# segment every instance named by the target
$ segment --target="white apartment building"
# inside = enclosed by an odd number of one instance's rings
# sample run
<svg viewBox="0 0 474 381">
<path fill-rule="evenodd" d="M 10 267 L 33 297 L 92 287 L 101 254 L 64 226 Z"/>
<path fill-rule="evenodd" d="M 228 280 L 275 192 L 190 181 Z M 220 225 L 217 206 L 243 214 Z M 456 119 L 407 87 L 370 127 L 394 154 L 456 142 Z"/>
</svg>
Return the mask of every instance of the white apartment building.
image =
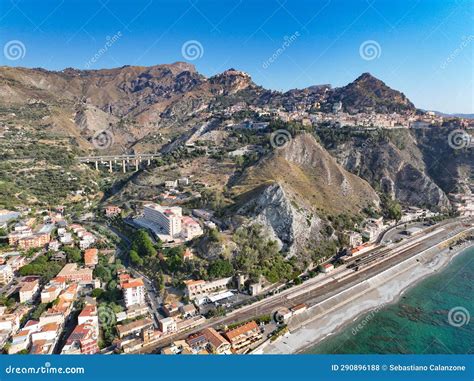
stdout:
<svg viewBox="0 0 474 381">
<path fill-rule="evenodd" d="M 378 227 L 373 225 L 367 225 L 363 231 L 362 232 L 362 236 L 364 237 L 370 242 L 374 241 L 377 237 L 380 231 Z"/>
<path fill-rule="evenodd" d="M 194 220 L 193 218 L 186 216 L 182 218 L 182 231 L 181 236 L 186 240 L 190 240 L 203 234 L 203 230 L 199 224 L 199 223 Z"/>
<path fill-rule="evenodd" d="M 182 229 L 181 223 L 182 215 L 182 211 L 181 207 L 163 207 L 157 204 L 148 204 L 144 206 L 144 219 L 157 225 L 162 229 L 163 233 L 168 235 L 174 237 L 180 234 Z"/>
<path fill-rule="evenodd" d="M 359 246 L 363 243 L 362 235 L 361 234 L 357 232 L 351 231 L 352 232 L 348 232 L 347 235 L 349 242 L 349 246 L 353 248 Z"/>
<path fill-rule="evenodd" d="M 31 302 L 35 297 L 39 290 L 39 281 L 40 280 L 36 279 L 35 280 L 24 282 L 21 287 L 19 292 L 20 302 L 20 303 Z"/>
<path fill-rule="evenodd" d="M 138 278 L 139 279 L 129 279 L 121 284 L 122 289 L 123 291 L 125 304 L 127 308 L 133 305 L 137 305 L 145 304 L 145 289 L 144 284 L 142 279 Z"/>
<path fill-rule="evenodd" d="M 172 317 L 165 317 L 167 318 L 160 319 L 158 323 L 159 323 L 160 330 L 165 334 L 173 333 L 177 331 L 177 324 L 174 318 Z"/>
<path fill-rule="evenodd" d="M 13 278 L 13 271 L 10 265 L 6 264 L 8 265 L 0 265 L 0 284 L 6 284 L 10 282 Z"/>
</svg>

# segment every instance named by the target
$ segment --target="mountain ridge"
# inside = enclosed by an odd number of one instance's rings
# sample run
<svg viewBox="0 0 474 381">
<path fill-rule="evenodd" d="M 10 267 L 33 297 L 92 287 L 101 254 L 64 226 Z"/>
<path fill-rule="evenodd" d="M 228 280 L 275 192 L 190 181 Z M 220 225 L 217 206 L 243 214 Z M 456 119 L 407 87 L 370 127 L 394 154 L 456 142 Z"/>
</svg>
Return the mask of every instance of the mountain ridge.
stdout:
<svg viewBox="0 0 474 381">
<path fill-rule="evenodd" d="M 313 160 L 311 165 L 319 168 L 321 179 L 308 176 L 309 171 L 303 160 L 308 152 L 300 143 L 302 139 L 329 162 L 325 149 L 317 146 L 306 137 L 300 138 L 297 133 L 311 130 L 307 122 L 316 113 L 338 117 L 337 107 L 349 113 L 358 112 L 371 114 L 400 112 L 412 115 L 418 111 L 404 94 L 387 86 L 384 82 L 365 72 L 345 86 L 333 88 L 329 85 L 318 85 L 282 92 L 266 89 L 256 84 L 247 73 L 231 68 L 208 78 L 199 73 L 193 65 L 183 62 L 146 67 L 134 66 L 95 70 L 78 70 L 69 68 L 56 72 L 39 69 L 0 67 L 0 102 L 2 106 L 1 123 L 21 134 L 31 134 L 33 143 L 37 136 L 52 136 L 63 141 L 63 149 L 83 155 L 158 152 L 168 156 L 186 155 L 187 145 L 205 146 L 209 156 L 202 159 L 202 163 L 213 187 L 227 186 L 236 190 L 239 182 L 258 168 L 258 159 L 270 155 L 287 170 L 292 170 L 303 175 L 293 179 L 305 189 L 316 189 L 323 184 L 324 177 L 342 178 L 335 187 L 340 188 L 355 176 L 366 180 L 369 187 L 385 190 L 402 201 L 413 203 L 407 192 L 415 186 L 414 177 L 423 179 L 422 185 L 428 196 L 419 200 L 417 204 L 445 208 L 448 204 L 446 196 L 426 172 L 432 168 L 425 160 L 416 143 L 409 143 L 414 156 L 403 157 L 403 152 L 388 144 L 405 168 L 402 172 L 391 166 L 380 166 L 376 158 L 385 156 L 383 152 L 373 152 L 373 162 L 361 161 L 359 153 L 341 161 L 344 168 L 353 174 L 343 173 L 334 163 L 326 168 L 324 163 Z M 269 152 L 268 133 L 280 129 L 295 129 L 289 147 L 298 148 L 298 157 L 280 156 L 287 151 Z M 249 153 L 251 160 L 244 159 L 242 169 L 230 162 L 218 169 L 221 164 L 215 157 L 233 157 L 231 151 L 244 149 L 254 140 L 260 148 Z M 94 135 L 106 131 L 113 137 L 111 144 L 99 150 L 93 143 Z M 331 212 L 340 213 L 346 210 L 334 206 L 345 204 L 339 201 L 327 205 L 321 200 L 315 203 L 321 208 L 327 206 Z M 455 178 L 444 173 L 440 180 L 448 191 L 454 188 Z M 281 120 L 281 114 L 297 116 L 304 112 L 306 120 Z M 339 130 L 338 125 L 325 126 L 332 134 Z M 322 187 L 320 192 L 330 198 L 333 194 Z M 363 184 L 354 180 L 359 191 L 364 188 Z M 272 173 L 270 169 L 262 171 L 265 176 Z M 283 189 L 283 194 L 291 194 L 291 190 Z M 263 182 L 256 182 L 255 187 L 261 186 Z M 326 146 L 334 157 L 339 157 Z M 276 121 L 270 129 L 267 124 Z M 8 146 L 4 149 L 12 156 Z M 425 149 L 426 157 L 431 152 Z M 316 193 L 313 201 L 319 199 Z"/>
</svg>

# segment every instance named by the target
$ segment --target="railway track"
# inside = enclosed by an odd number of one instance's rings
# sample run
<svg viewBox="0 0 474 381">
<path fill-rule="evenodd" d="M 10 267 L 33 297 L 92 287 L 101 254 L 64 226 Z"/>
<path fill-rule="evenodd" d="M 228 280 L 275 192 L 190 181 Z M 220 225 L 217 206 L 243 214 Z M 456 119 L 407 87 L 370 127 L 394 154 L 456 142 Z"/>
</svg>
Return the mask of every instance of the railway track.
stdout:
<svg viewBox="0 0 474 381">
<path fill-rule="evenodd" d="M 311 285 L 307 290 L 302 289 L 265 299 L 260 303 L 232 312 L 227 316 L 208 320 L 205 324 L 187 332 L 178 333 L 160 340 L 156 342 L 148 348 L 141 349 L 140 353 L 156 353 L 157 349 L 166 345 L 175 340 L 183 339 L 190 334 L 208 327 L 221 327 L 237 321 L 242 321 L 258 315 L 269 314 L 282 307 L 291 307 L 300 303 L 305 303 L 310 306 L 314 305 L 372 277 L 377 274 L 382 272 L 426 249 L 437 246 L 441 242 L 457 234 L 457 230 L 466 230 L 461 223 L 452 223 L 442 229 L 431 229 L 429 236 L 420 237 L 421 242 L 415 242 L 408 245 L 394 248 L 387 248 L 381 251 L 365 253 L 360 259 L 362 267 L 357 271 L 351 271 L 345 276 L 330 281 L 324 284 Z M 442 233 L 442 237 L 436 237 Z"/>
</svg>

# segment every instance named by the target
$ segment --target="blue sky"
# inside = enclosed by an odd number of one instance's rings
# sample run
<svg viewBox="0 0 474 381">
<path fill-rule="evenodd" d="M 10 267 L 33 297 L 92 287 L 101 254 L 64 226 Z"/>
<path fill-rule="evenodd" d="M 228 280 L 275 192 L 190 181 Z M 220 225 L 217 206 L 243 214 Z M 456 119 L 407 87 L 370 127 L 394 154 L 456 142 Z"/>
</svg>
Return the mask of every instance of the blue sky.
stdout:
<svg viewBox="0 0 474 381">
<path fill-rule="evenodd" d="M 386 82 L 390 86 L 403 92 L 419 107 L 447 112 L 474 113 L 473 55 L 474 49 L 474 2 L 470 0 L 314 0 L 310 1 L 282 0 L 223 0 L 217 1 L 125 0 L 0 0 L 0 42 L 3 52 L 0 56 L 0 65 L 35 67 L 58 70 L 68 67 L 97 69 L 129 65 L 145 66 L 186 60 L 195 65 L 198 71 L 208 77 L 231 67 L 248 72 L 256 83 L 270 89 L 284 90 L 324 83 L 340 86 L 352 81 L 363 72 L 369 72 Z M 183 45 L 192 40 L 189 52 L 183 56 Z M 108 40 L 110 45 L 103 51 Z"/>
</svg>

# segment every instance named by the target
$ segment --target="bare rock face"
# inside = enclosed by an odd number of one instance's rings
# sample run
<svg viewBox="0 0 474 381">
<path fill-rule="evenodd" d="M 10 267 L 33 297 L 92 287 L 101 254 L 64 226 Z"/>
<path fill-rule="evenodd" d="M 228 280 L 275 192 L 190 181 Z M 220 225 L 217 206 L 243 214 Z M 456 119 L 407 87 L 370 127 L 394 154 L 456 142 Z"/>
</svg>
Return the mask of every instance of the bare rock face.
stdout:
<svg viewBox="0 0 474 381">
<path fill-rule="evenodd" d="M 403 200 L 410 205 L 417 205 L 421 206 L 432 205 L 442 208 L 446 208 L 449 204 L 449 200 L 440 187 L 435 184 L 427 175 L 410 164 L 404 164 L 396 176 L 395 183 L 397 186 L 395 190 L 396 197 L 401 200 Z"/>
<path fill-rule="evenodd" d="M 314 240 L 318 238 L 321 221 L 317 216 L 306 209 L 297 209 L 294 204 L 290 201 L 282 187 L 278 184 L 274 184 L 266 187 L 254 198 L 238 209 L 237 214 L 243 215 L 249 218 L 251 224 L 259 224 L 263 226 L 265 231 L 271 239 L 276 240 L 282 250 L 288 252 L 290 256 L 307 246 L 310 240 Z"/>
<path fill-rule="evenodd" d="M 252 81 L 250 76 L 247 73 L 233 69 L 229 69 L 224 72 L 213 77 L 209 78 L 209 82 L 213 87 L 213 91 L 218 93 L 220 95 L 227 95 L 232 94 L 245 89 L 249 87 L 255 87 L 255 85 Z"/>
<path fill-rule="evenodd" d="M 406 148 L 409 152 L 401 152 L 391 141 L 379 142 L 368 145 L 360 145 L 355 139 L 345 143 L 334 152 L 341 164 L 349 171 L 368 181 L 373 186 L 406 204 L 422 207 L 426 206 L 441 209 L 449 207 L 449 200 L 444 192 L 426 172 L 426 166 L 421 158 L 421 154 L 415 145 Z"/>
</svg>

